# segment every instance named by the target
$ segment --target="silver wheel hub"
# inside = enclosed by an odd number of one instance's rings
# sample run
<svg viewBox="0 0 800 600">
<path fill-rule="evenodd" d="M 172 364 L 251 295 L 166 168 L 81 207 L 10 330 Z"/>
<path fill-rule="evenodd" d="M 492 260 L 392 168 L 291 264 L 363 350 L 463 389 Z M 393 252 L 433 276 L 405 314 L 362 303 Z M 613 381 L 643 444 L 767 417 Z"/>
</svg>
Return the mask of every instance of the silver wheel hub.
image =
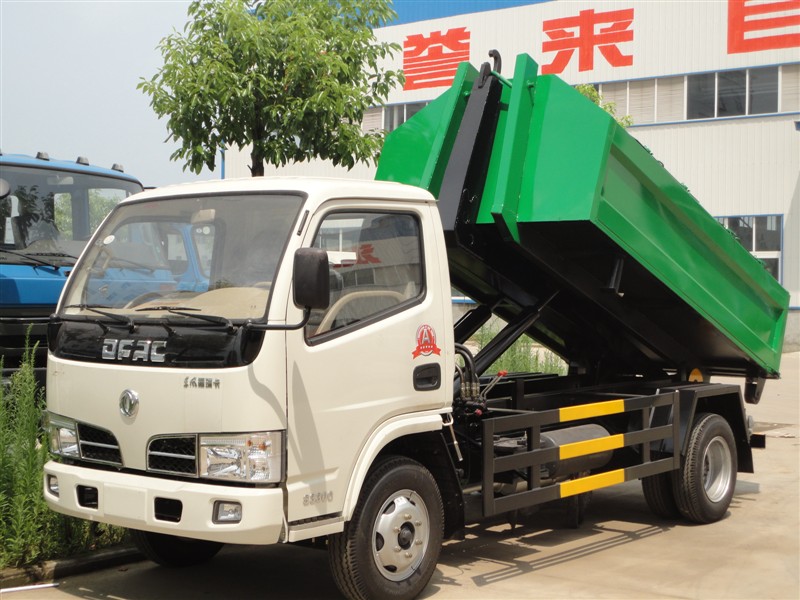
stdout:
<svg viewBox="0 0 800 600">
<path fill-rule="evenodd" d="M 732 467 L 732 460 L 729 445 L 723 437 L 715 436 L 705 449 L 703 457 L 703 484 L 706 495 L 711 502 L 718 502 L 724 499 L 731 485 Z"/>
<path fill-rule="evenodd" d="M 376 518 L 371 536 L 373 557 L 380 573 L 389 580 L 400 581 L 406 579 L 418 568 L 424 557 L 428 546 L 430 534 L 430 525 L 428 511 L 421 497 L 414 491 L 406 489 L 394 493 L 383 505 Z"/>
</svg>

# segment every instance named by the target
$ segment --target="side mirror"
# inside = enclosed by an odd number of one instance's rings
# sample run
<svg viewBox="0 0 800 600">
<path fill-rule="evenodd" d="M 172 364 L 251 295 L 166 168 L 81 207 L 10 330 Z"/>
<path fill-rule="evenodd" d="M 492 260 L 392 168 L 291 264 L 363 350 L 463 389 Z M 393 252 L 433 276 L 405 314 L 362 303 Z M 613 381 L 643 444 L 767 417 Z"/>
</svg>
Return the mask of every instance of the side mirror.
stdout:
<svg viewBox="0 0 800 600">
<path fill-rule="evenodd" d="M 324 309 L 328 307 L 330 295 L 330 286 L 328 260 L 327 251 L 317 248 L 301 248 L 296 251 L 294 258 L 293 272 L 294 290 L 294 302 L 297 306 L 310 309 Z"/>
<path fill-rule="evenodd" d="M 8 181 L 4 179 L 0 179 L 0 200 L 6 198 L 10 193 L 10 185 Z"/>
</svg>

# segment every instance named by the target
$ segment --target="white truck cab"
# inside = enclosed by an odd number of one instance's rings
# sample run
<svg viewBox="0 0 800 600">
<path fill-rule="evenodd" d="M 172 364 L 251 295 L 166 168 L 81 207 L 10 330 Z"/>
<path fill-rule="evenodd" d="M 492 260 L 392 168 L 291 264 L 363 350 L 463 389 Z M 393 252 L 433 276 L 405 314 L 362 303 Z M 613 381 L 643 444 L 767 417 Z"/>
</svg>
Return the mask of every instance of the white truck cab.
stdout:
<svg viewBox="0 0 800 600">
<path fill-rule="evenodd" d="M 147 192 L 124 202 L 104 224 L 71 276 L 50 332 L 52 344 L 47 385 L 52 450 L 61 458 L 46 465 L 45 496 L 53 510 L 146 532 L 219 542 L 258 544 L 293 541 L 337 533 L 352 516 L 367 472 L 383 448 L 406 435 L 442 430 L 451 406 L 453 361 L 450 287 L 438 211 L 429 192 L 400 184 L 330 180 L 256 179 L 175 186 Z M 323 261 L 322 277 L 304 284 L 295 255 L 312 248 Z M 312 310 L 296 303 L 303 293 L 296 285 L 318 286 L 325 298 Z M 180 280 L 190 256 L 202 264 L 203 281 Z"/>
</svg>

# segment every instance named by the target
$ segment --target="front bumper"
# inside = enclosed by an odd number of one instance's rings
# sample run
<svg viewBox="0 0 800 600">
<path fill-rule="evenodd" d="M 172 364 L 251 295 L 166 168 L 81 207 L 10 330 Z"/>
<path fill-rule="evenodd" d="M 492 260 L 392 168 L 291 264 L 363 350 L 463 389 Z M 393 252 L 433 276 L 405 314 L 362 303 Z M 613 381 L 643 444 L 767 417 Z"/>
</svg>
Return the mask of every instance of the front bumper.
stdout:
<svg viewBox="0 0 800 600">
<path fill-rule="evenodd" d="M 76 517 L 136 529 L 185 537 L 237 544 L 272 544 L 282 540 L 284 520 L 283 511 L 283 490 L 279 488 L 245 488 L 179 481 L 93 469 L 49 461 L 44 468 L 44 498 L 53 511 Z M 214 523 L 211 517 L 215 501 L 233 501 L 242 504 L 242 520 L 237 523 Z M 181 502 L 182 508 L 179 522 L 172 522 L 156 516 L 156 499 Z M 47 486 L 48 476 L 58 477 L 59 494 L 55 495 Z M 96 491 L 96 500 L 92 491 L 92 506 L 85 506 L 85 488 Z"/>
</svg>

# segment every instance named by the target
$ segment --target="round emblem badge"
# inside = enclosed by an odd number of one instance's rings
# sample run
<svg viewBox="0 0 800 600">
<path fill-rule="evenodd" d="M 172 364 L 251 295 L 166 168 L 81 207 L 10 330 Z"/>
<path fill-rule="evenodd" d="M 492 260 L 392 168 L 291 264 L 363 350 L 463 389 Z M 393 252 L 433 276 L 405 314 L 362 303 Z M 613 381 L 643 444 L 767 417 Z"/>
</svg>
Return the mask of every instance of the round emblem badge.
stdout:
<svg viewBox="0 0 800 600">
<path fill-rule="evenodd" d="M 120 395 L 119 403 L 120 411 L 124 417 L 132 418 L 137 414 L 139 403 L 139 398 L 137 393 L 131 390 L 127 389 Z"/>
<path fill-rule="evenodd" d="M 412 357 L 416 358 L 420 356 L 428 356 L 432 354 L 440 355 L 441 350 L 436 344 L 436 336 L 435 331 L 430 325 L 424 324 L 418 328 L 416 335 L 416 340 L 417 344 L 416 348 L 412 353 Z"/>
</svg>

